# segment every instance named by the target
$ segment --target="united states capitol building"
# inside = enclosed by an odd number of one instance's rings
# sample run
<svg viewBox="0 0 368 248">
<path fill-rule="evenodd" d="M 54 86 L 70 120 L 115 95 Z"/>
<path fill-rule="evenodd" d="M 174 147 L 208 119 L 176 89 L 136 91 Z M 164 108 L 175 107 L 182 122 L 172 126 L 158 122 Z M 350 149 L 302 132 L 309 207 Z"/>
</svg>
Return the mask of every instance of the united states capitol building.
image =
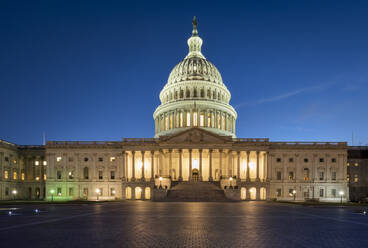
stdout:
<svg viewBox="0 0 368 248">
<path fill-rule="evenodd" d="M 224 83 L 218 70 L 201 52 L 202 40 L 198 35 L 196 19 L 194 20 L 192 35 L 188 40 L 189 51 L 185 58 L 173 68 L 164 87 L 159 96 L 161 103 L 153 114 L 155 129 L 154 138 L 125 138 L 115 142 L 49 141 L 43 146 L 18 145 L 0 140 L 0 200 L 21 199 L 44 199 L 49 201 L 82 199 L 91 200 L 114 200 L 118 199 L 172 201 L 275 200 L 297 201 L 316 200 L 329 202 L 349 200 L 347 177 L 347 153 L 348 147 L 346 142 L 274 142 L 264 138 L 236 138 L 237 111 L 230 105 L 231 94 Z"/>
</svg>

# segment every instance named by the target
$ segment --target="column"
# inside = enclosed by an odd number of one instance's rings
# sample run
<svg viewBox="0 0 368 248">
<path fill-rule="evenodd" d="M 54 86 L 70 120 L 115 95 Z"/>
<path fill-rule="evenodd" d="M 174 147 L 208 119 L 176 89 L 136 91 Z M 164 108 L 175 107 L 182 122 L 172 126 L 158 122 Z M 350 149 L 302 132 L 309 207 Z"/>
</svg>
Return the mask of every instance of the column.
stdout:
<svg viewBox="0 0 368 248">
<path fill-rule="evenodd" d="M 197 127 L 200 127 L 200 121 L 201 111 L 198 107 L 197 114 Z"/>
<path fill-rule="evenodd" d="M 247 158 L 246 163 L 247 167 L 246 178 L 247 181 L 250 181 L 250 165 L 249 167 L 250 159 L 250 151 L 247 151 Z"/>
<path fill-rule="evenodd" d="M 266 167 L 267 161 L 267 152 L 264 152 L 263 157 L 264 155 L 263 164 L 263 180 L 266 180 L 267 176 L 266 170 L 267 171 Z"/>
<path fill-rule="evenodd" d="M 212 155 L 213 149 L 209 149 L 209 181 L 213 181 L 212 172 Z"/>
<path fill-rule="evenodd" d="M 220 159 L 218 160 L 220 160 L 219 163 L 219 175 L 221 180 L 222 174 L 222 149 L 219 150 Z"/>
<path fill-rule="evenodd" d="M 135 181 L 135 151 L 132 151 L 132 181 Z"/>
<path fill-rule="evenodd" d="M 176 128 L 177 126 L 177 111 L 175 108 L 174 113 L 173 124 L 173 128 Z"/>
<path fill-rule="evenodd" d="M 199 165 L 200 169 L 200 178 L 199 178 L 201 182 L 203 180 L 202 171 L 202 149 L 199 149 L 200 161 Z"/>
<path fill-rule="evenodd" d="M 151 181 L 154 181 L 154 151 L 151 151 Z"/>
<path fill-rule="evenodd" d="M 179 181 L 182 181 L 183 180 L 182 175 L 182 149 L 179 149 Z"/>
<path fill-rule="evenodd" d="M 193 127 L 193 112 L 191 108 L 190 111 L 190 127 Z"/>
<path fill-rule="evenodd" d="M 126 172 L 125 168 L 126 160 L 125 162 L 126 157 L 126 153 L 124 150 L 122 153 L 122 180 L 125 181 L 126 179 L 126 177 L 125 170 Z"/>
<path fill-rule="evenodd" d="M 142 161 L 142 169 L 141 178 L 144 182 L 145 178 L 145 161 L 144 154 L 145 156 L 145 151 L 141 151 Z"/>
<path fill-rule="evenodd" d="M 172 181 L 174 179 L 172 178 L 171 178 L 173 173 L 172 172 L 172 149 L 169 149 L 169 175 Z"/>
<path fill-rule="evenodd" d="M 215 113 L 214 117 L 215 117 L 214 127 L 217 128 L 218 128 L 218 113 L 216 109 Z"/>
<path fill-rule="evenodd" d="M 207 127 L 208 127 L 208 111 L 207 109 L 204 113 L 204 126 Z"/>
<path fill-rule="evenodd" d="M 189 149 L 189 182 L 192 178 L 192 149 Z"/>
<path fill-rule="evenodd" d="M 239 182 L 241 178 L 240 177 L 240 151 L 237 151 L 237 178 Z"/>
<path fill-rule="evenodd" d="M 187 115 L 186 110 L 183 110 L 183 127 L 186 127 L 187 121 Z"/>
<path fill-rule="evenodd" d="M 162 172 L 163 168 L 162 163 L 163 165 L 163 152 L 161 148 L 159 151 L 159 156 L 158 171 L 158 175 L 161 176 L 162 176 Z"/>
<path fill-rule="evenodd" d="M 259 175 L 259 156 L 260 152 L 258 150 L 257 152 L 257 164 L 256 162 L 257 166 L 256 164 L 257 168 L 256 166 L 257 170 L 257 174 L 256 178 L 258 178 L 255 180 L 259 181 L 260 180 Z"/>
</svg>

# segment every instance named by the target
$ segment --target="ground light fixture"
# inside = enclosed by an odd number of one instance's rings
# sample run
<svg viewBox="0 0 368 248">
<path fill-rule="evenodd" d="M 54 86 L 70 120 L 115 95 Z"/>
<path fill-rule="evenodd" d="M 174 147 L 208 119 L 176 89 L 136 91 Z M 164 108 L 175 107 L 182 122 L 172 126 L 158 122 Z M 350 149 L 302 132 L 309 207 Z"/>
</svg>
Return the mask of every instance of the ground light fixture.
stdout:
<svg viewBox="0 0 368 248">
<path fill-rule="evenodd" d="M 231 176 L 229 179 L 230 183 L 230 187 L 232 187 L 232 182 L 233 178 Z"/>
<path fill-rule="evenodd" d="M 340 198 L 340 204 L 342 204 L 342 200 L 344 195 L 344 192 L 342 191 L 339 192 Z"/>
<path fill-rule="evenodd" d="M 97 200 L 98 201 L 99 201 L 100 189 L 97 188 L 96 190 Z"/>
<path fill-rule="evenodd" d="M 294 202 L 296 198 L 296 191 L 295 188 L 292 192 L 294 198 Z"/>
<path fill-rule="evenodd" d="M 14 189 L 13 191 L 12 189 L 12 193 L 14 200 L 15 200 L 17 193 L 18 193 L 16 189 Z"/>
<path fill-rule="evenodd" d="M 162 182 L 163 178 L 161 177 L 159 177 L 159 181 L 160 183 L 159 188 L 162 188 Z"/>
<path fill-rule="evenodd" d="M 51 197 L 51 201 L 53 201 L 53 198 L 55 191 L 56 190 L 52 189 L 50 191 Z"/>
</svg>

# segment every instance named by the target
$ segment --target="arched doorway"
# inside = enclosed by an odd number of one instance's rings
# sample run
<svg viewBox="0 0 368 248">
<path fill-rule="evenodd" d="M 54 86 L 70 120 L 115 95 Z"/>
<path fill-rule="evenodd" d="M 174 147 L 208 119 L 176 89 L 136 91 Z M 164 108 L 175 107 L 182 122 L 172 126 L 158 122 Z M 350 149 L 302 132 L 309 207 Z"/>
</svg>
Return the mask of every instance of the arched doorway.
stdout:
<svg viewBox="0 0 368 248">
<path fill-rule="evenodd" d="M 246 200 L 246 189 L 247 188 L 243 187 L 241 189 L 241 200 Z"/>
<path fill-rule="evenodd" d="M 199 181 L 199 173 L 198 169 L 193 169 L 192 172 L 192 181 L 197 182 Z"/>
</svg>

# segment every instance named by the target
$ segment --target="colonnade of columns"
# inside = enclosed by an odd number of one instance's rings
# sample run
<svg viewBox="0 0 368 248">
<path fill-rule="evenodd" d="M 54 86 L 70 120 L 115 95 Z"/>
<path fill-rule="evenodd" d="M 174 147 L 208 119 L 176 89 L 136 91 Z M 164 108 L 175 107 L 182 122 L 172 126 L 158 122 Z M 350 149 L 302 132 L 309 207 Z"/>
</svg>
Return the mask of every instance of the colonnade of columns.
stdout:
<svg viewBox="0 0 368 248">
<path fill-rule="evenodd" d="M 155 119 L 155 134 L 165 131 L 176 128 L 189 127 L 206 127 L 215 128 L 230 132 L 235 134 L 235 118 L 231 114 L 221 111 L 213 109 L 201 109 L 199 108 L 194 110 L 190 109 L 176 109 L 172 111 L 167 112 L 160 115 Z"/>
<path fill-rule="evenodd" d="M 166 152 L 162 149 L 154 151 L 123 151 L 123 161 L 122 174 L 124 179 L 128 179 L 132 181 L 137 180 L 154 180 L 154 177 L 167 177 L 172 175 L 172 171 L 178 169 L 178 178 L 172 178 L 172 180 L 182 181 L 184 168 L 183 163 L 183 152 L 186 152 L 188 160 L 188 181 L 192 180 L 193 172 L 193 161 L 195 160 L 198 171 L 198 179 L 202 181 L 204 173 L 206 173 L 206 180 L 211 181 L 232 177 L 238 180 L 254 180 L 259 181 L 267 178 L 267 152 L 261 151 L 244 151 L 225 149 L 204 149 L 165 149 Z M 146 161 L 147 153 L 150 154 L 150 175 L 147 179 L 146 175 L 148 163 Z M 136 165 L 141 162 L 140 168 L 141 172 L 138 178 L 136 174 Z M 178 156 L 177 163 L 173 163 L 173 153 Z M 204 168 L 204 158 L 208 162 L 206 168 Z M 141 158 L 138 162 L 136 157 L 139 152 Z M 196 159 L 193 159 L 193 151 L 195 151 Z M 164 168 L 164 162 L 166 159 L 166 168 Z M 262 165 L 260 162 L 262 155 Z M 214 163 L 215 158 L 218 163 Z M 215 157 L 213 153 L 217 153 Z M 156 166 L 155 160 L 158 162 Z M 128 163 L 130 166 L 128 170 Z M 223 159 L 227 157 L 229 159 Z M 253 158 L 251 163 L 252 156 Z"/>
</svg>

